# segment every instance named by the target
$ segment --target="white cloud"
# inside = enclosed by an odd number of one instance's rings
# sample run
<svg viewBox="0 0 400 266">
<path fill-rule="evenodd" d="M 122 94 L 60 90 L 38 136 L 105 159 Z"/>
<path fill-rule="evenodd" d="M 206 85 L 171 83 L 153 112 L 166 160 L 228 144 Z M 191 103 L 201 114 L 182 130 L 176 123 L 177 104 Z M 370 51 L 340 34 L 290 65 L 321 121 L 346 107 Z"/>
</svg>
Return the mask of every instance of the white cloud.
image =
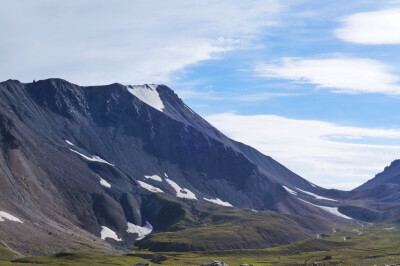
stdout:
<svg viewBox="0 0 400 266">
<path fill-rule="evenodd" d="M 243 95 L 238 95 L 234 93 L 218 93 L 214 91 L 201 91 L 186 89 L 181 90 L 175 90 L 179 97 L 183 99 L 189 99 L 217 101 L 224 101 L 247 102 L 252 102 L 263 101 L 278 97 L 289 97 L 298 96 L 301 94 L 293 93 L 269 92 L 255 93 Z"/>
<path fill-rule="evenodd" d="M 344 189 L 351 189 L 371 178 L 377 173 L 381 171 L 395 159 L 400 158 L 400 146 L 392 145 L 375 145 L 373 140 L 384 140 L 388 142 L 395 142 L 400 140 L 400 129 L 374 129 L 342 126 L 321 121 L 311 120 L 298 120 L 272 115 L 242 116 L 230 113 L 207 116 L 208 121 L 230 137 L 254 147 L 263 153 L 272 157 L 293 171 L 314 183 L 323 186 Z M 354 143 L 357 141 L 363 141 L 370 144 Z"/>
<path fill-rule="evenodd" d="M 345 41 L 354 43 L 371 45 L 388 44 L 400 44 L 400 11 L 399 7 L 394 9 L 389 9 L 380 11 L 357 13 L 342 19 L 343 26 L 335 30 L 335 35 L 339 38 Z"/>
<path fill-rule="evenodd" d="M 101 84 L 115 82 L 130 83 L 153 83 L 168 82 L 173 72 L 200 61 L 213 59 L 229 51 L 246 47 L 252 43 L 265 28 L 275 24 L 275 16 L 280 9 L 278 0 L 224 1 L 198 0 L 189 2 L 176 0 L 166 1 L 159 0 L 139 1 L 120 0 L 116 1 L 98 0 L 56 2 L 48 0 L 23 0 L 19 1 L 5 0 L 0 3 L 0 33 L 3 37 L 0 46 L 0 80 L 15 78 L 25 81 L 51 77 L 61 77 L 80 84 Z"/>
<path fill-rule="evenodd" d="M 331 58 L 306 59 L 300 58 L 283 58 L 280 62 L 273 64 L 257 63 L 254 69 L 261 77 L 286 79 L 301 83 L 308 83 L 317 85 L 319 88 L 328 89 L 338 93 L 373 93 L 396 94 L 400 94 L 400 86 L 399 84 L 400 78 L 392 73 L 392 69 L 388 66 L 378 61 L 368 59 L 338 56 Z"/>
</svg>

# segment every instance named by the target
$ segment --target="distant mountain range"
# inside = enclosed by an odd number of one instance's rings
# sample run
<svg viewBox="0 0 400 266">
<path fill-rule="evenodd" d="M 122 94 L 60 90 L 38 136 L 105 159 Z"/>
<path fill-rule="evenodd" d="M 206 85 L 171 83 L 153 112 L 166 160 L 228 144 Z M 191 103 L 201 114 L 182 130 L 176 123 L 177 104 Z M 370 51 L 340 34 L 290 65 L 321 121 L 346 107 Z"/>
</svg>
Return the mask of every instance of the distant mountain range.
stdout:
<svg viewBox="0 0 400 266">
<path fill-rule="evenodd" d="M 328 190 L 308 182 L 271 158 L 246 145 L 228 138 L 193 111 L 166 85 L 127 86 L 119 84 L 84 87 L 73 84 L 61 79 L 48 79 L 31 83 L 10 80 L 0 83 L 0 236 L 3 244 L 24 255 L 52 253 L 59 250 L 123 249 L 135 245 L 156 250 L 198 250 L 270 247 L 312 237 L 337 225 L 358 221 L 374 221 L 395 218 L 398 214 L 400 163 L 396 161 L 382 173 L 353 191 Z"/>
</svg>

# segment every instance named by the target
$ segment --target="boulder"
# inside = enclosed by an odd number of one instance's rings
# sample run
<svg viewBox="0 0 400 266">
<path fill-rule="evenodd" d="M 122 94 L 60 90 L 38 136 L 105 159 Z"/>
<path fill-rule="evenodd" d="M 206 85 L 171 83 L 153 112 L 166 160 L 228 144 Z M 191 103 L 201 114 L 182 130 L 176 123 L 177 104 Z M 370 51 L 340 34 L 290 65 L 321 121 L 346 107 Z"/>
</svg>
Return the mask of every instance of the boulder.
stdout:
<svg viewBox="0 0 400 266">
<path fill-rule="evenodd" d="M 208 264 L 203 264 L 203 266 L 229 266 L 229 265 L 222 261 L 213 261 L 212 263 Z"/>
</svg>

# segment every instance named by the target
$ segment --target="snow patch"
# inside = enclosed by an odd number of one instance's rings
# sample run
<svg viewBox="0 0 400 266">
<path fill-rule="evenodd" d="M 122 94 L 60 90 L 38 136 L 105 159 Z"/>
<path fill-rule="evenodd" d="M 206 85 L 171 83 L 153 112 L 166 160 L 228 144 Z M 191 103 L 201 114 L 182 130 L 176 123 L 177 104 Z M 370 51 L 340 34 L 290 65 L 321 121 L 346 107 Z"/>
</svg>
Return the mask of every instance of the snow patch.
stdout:
<svg viewBox="0 0 400 266">
<path fill-rule="evenodd" d="M 111 166 L 114 166 L 114 164 L 112 164 L 103 159 L 98 156 L 93 155 L 92 157 L 89 157 L 81 153 L 70 148 L 70 152 L 71 151 L 79 155 L 85 159 L 89 161 L 91 161 L 103 163 L 107 164 Z"/>
<path fill-rule="evenodd" d="M 177 183 L 167 178 L 166 177 L 166 181 L 173 187 L 176 192 L 176 196 L 180 198 L 185 198 L 190 199 L 197 200 L 197 199 L 194 193 L 189 190 L 185 188 L 182 189 Z"/>
<path fill-rule="evenodd" d="M 358 235 L 362 235 L 363 233 L 363 232 L 357 229 L 353 229 L 352 231 L 356 232 Z"/>
<path fill-rule="evenodd" d="M 364 224 L 360 222 L 357 221 L 357 224 L 362 227 L 364 227 Z"/>
<path fill-rule="evenodd" d="M 162 182 L 162 178 L 160 176 L 156 175 L 152 175 L 150 176 L 147 175 L 143 176 L 147 179 L 150 179 L 155 181 Z"/>
<path fill-rule="evenodd" d="M 283 186 L 285 190 L 291 194 L 296 195 L 297 195 L 297 192 L 294 191 L 285 186 Z"/>
<path fill-rule="evenodd" d="M 158 85 L 149 85 L 145 84 L 147 85 L 127 86 L 126 85 L 127 90 L 132 94 L 141 100 L 141 101 L 162 112 L 165 107 L 156 89 Z"/>
<path fill-rule="evenodd" d="M 214 199 L 202 198 L 205 200 L 219 205 L 224 206 L 233 207 L 230 203 L 226 202 L 223 201 L 218 198 Z"/>
<path fill-rule="evenodd" d="M 316 187 L 316 185 L 308 181 L 307 181 L 311 186 Z"/>
<path fill-rule="evenodd" d="M 7 220 L 16 222 L 23 223 L 21 220 L 14 216 L 6 212 L 2 211 L 0 211 L 0 221 L 5 221 L 6 218 Z"/>
<path fill-rule="evenodd" d="M 332 228 L 333 233 L 336 233 L 337 232 L 335 228 Z"/>
<path fill-rule="evenodd" d="M 141 187 L 151 192 L 156 193 L 162 193 L 164 192 L 160 189 L 156 187 L 150 185 L 146 183 L 141 181 L 137 181 Z"/>
<path fill-rule="evenodd" d="M 135 239 L 138 240 L 140 240 L 144 238 L 144 237 L 152 232 L 153 228 L 153 226 L 147 221 L 146 220 L 146 224 L 142 227 L 138 225 L 133 224 L 128 222 L 127 225 L 128 227 L 127 232 L 130 233 L 135 233 L 139 236 Z"/>
<path fill-rule="evenodd" d="M 350 217 L 343 214 L 339 212 L 337 207 L 331 207 L 316 205 L 306 201 L 299 198 L 299 200 L 324 210 L 330 213 L 345 219 L 354 219 Z"/>
<path fill-rule="evenodd" d="M 394 227 L 390 227 L 386 228 L 382 228 L 385 230 L 392 230 L 396 228 Z"/>
<path fill-rule="evenodd" d="M 324 197 L 320 196 L 310 192 L 302 190 L 298 188 L 295 188 L 298 190 L 304 193 L 312 196 L 317 199 L 323 200 L 336 201 L 337 201 L 337 200 Z"/>
<path fill-rule="evenodd" d="M 65 140 L 66 143 L 71 146 L 75 146 L 73 143 L 67 140 Z"/>
<path fill-rule="evenodd" d="M 253 212 L 258 213 L 258 211 L 254 209 L 251 209 Z"/>
<path fill-rule="evenodd" d="M 100 179 L 100 184 L 105 187 L 110 188 L 111 188 L 111 184 L 106 181 L 105 179 L 101 178 Z"/>
<path fill-rule="evenodd" d="M 123 240 L 119 238 L 116 233 L 107 227 L 105 226 L 101 226 L 102 230 L 101 231 L 101 239 L 105 240 L 106 238 L 110 238 L 115 240 L 117 241 L 121 241 Z"/>
</svg>

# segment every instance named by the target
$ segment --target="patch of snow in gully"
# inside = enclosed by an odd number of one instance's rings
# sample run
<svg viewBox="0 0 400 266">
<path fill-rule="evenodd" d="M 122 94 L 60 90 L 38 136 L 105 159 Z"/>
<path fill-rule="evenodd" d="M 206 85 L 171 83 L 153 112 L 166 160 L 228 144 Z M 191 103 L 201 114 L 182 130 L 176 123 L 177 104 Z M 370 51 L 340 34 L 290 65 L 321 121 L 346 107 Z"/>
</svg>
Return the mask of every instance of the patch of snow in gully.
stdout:
<svg viewBox="0 0 400 266">
<path fill-rule="evenodd" d="M 0 211 L 0 221 L 4 221 L 7 220 L 15 222 L 24 223 L 21 220 L 14 216 L 6 212 L 2 211 Z"/>
<path fill-rule="evenodd" d="M 144 237 L 152 232 L 153 228 L 153 227 L 147 220 L 146 223 L 143 227 L 138 225 L 133 224 L 128 222 L 127 225 L 128 227 L 127 232 L 130 233 L 135 233 L 139 236 L 135 239 L 138 240 L 140 240 L 144 238 Z"/>
<path fill-rule="evenodd" d="M 141 181 L 137 181 L 141 187 L 151 192 L 156 193 L 162 193 L 164 192 L 160 189 L 150 185 L 146 183 Z"/>
<path fill-rule="evenodd" d="M 229 202 L 225 202 L 219 199 L 220 198 L 213 199 L 203 198 L 204 200 L 217 204 L 222 206 L 233 207 Z"/>
<path fill-rule="evenodd" d="M 150 176 L 147 175 L 143 176 L 147 179 L 150 179 L 155 181 L 162 182 L 162 178 L 160 176 L 156 175 L 152 175 Z"/>
<path fill-rule="evenodd" d="M 110 188 L 111 188 L 111 184 L 106 181 L 105 179 L 101 178 L 100 179 L 100 184 L 105 187 Z"/>
<path fill-rule="evenodd" d="M 71 146 L 75 146 L 73 143 L 67 140 L 65 140 L 66 143 Z"/>
<path fill-rule="evenodd" d="M 297 195 L 297 192 L 294 191 L 285 186 L 283 186 L 285 190 L 291 194 L 296 195 Z"/>
<path fill-rule="evenodd" d="M 115 240 L 117 241 L 121 241 L 123 240 L 119 238 L 116 233 L 107 227 L 105 226 L 101 226 L 102 230 L 101 231 L 101 239 L 105 240 L 106 238 L 110 238 Z"/>
<path fill-rule="evenodd" d="M 138 85 L 136 86 L 126 86 L 127 90 L 132 94 L 138 98 L 145 103 L 158 110 L 162 112 L 165 107 L 156 89 L 158 85 Z"/>
<path fill-rule="evenodd" d="M 337 201 L 337 200 L 329 198 L 323 197 L 307 191 L 302 190 L 298 188 L 295 188 L 298 190 L 304 193 L 312 196 L 317 199 L 326 200 L 333 201 Z"/>
<path fill-rule="evenodd" d="M 339 212 L 337 207 L 331 207 L 316 205 L 301 199 L 298 200 L 300 200 L 314 206 L 324 210 L 330 213 L 345 219 L 354 219 L 350 217 L 343 214 Z"/>
<path fill-rule="evenodd" d="M 167 178 L 166 177 L 166 181 L 173 187 L 176 192 L 176 196 L 180 198 L 183 198 L 197 200 L 197 199 L 194 193 L 189 190 L 185 188 L 182 189 L 177 183 Z"/>
<path fill-rule="evenodd" d="M 70 152 L 71 151 L 79 155 L 85 159 L 89 161 L 91 161 L 103 163 L 107 164 L 111 166 L 114 166 L 114 164 L 112 164 L 103 159 L 98 156 L 93 155 L 92 157 L 89 157 L 81 153 L 70 148 Z"/>
</svg>

